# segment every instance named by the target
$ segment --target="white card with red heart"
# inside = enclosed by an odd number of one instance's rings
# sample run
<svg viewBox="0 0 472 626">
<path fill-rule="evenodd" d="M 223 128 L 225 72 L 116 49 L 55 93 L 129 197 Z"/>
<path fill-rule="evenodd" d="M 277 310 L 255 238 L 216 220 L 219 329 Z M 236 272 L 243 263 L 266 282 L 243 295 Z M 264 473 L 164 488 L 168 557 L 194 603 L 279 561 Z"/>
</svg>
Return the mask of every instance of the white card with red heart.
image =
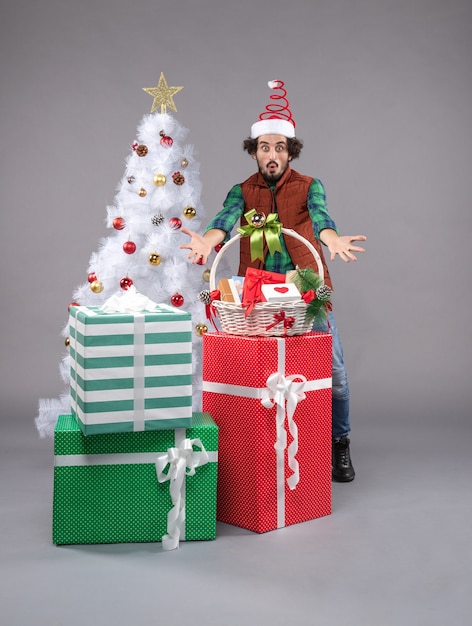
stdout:
<svg viewBox="0 0 472 626">
<path fill-rule="evenodd" d="M 278 283 L 276 284 L 263 284 L 261 289 L 264 297 L 267 302 L 289 302 L 301 300 L 301 294 L 294 283 Z"/>
</svg>

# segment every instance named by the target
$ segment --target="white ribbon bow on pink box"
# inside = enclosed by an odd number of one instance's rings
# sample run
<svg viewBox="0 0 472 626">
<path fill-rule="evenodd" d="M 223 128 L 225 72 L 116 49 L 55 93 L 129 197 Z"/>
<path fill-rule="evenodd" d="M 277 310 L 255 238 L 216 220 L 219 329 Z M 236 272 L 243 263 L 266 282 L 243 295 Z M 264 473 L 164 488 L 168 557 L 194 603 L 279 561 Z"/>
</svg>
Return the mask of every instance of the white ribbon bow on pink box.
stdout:
<svg viewBox="0 0 472 626">
<path fill-rule="evenodd" d="M 285 376 L 279 372 L 269 375 L 266 383 L 267 387 L 262 392 L 261 404 L 266 408 L 271 408 L 276 404 L 276 441 L 274 445 L 277 455 L 278 476 L 283 475 L 284 455 L 287 445 L 287 432 L 284 426 L 286 418 L 290 434 L 293 439 L 288 448 L 288 464 L 293 474 L 285 480 L 290 488 L 294 489 L 299 481 L 299 464 L 296 458 L 296 454 L 298 450 L 298 428 L 294 419 L 294 415 L 298 402 L 306 398 L 303 389 L 307 379 L 301 375 Z"/>
</svg>

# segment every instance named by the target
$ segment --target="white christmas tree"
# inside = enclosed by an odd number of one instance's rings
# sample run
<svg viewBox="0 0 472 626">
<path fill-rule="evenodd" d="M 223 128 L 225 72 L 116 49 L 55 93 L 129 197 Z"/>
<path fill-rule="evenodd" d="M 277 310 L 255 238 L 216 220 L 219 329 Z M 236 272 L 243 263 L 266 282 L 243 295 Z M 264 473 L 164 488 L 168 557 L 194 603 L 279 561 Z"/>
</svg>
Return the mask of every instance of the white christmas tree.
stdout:
<svg viewBox="0 0 472 626">
<path fill-rule="evenodd" d="M 132 144 L 123 177 L 119 183 L 113 206 L 107 207 L 107 225 L 111 230 L 111 234 L 99 242 L 99 249 L 90 258 L 87 281 L 74 291 L 72 304 L 100 306 L 111 297 L 131 287 L 156 303 L 167 303 L 191 313 L 193 326 L 193 411 L 201 410 L 201 337 L 208 328 L 204 305 L 199 298 L 200 292 L 208 289 L 209 269 L 190 262 L 187 256 L 188 252 L 179 248 L 180 243 L 188 242 L 188 237 L 179 231 L 183 225 L 199 233 L 205 212 L 200 200 L 201 192 L 199 165 L 194 156 L 194 147 L 185 143 L 187 132 L 166 109 L 177 110 L 172 97 L 184 87 L 169 87 L 162 72 L 157 87 L 142 88 L 154 98 L 150 114 L 144 115 L 137 129 L 136 139 Z M 67 387 L 58 399 L 41 399 L 35 423 L 41 437 L 52 436 L 58 415 L 70 412 L 69 387 L 70 383 L 69 358 L 67 353 L 60 366 L 61 375 Z M 67 343 L 68 324 L 63 331 Z"/>
</svg>

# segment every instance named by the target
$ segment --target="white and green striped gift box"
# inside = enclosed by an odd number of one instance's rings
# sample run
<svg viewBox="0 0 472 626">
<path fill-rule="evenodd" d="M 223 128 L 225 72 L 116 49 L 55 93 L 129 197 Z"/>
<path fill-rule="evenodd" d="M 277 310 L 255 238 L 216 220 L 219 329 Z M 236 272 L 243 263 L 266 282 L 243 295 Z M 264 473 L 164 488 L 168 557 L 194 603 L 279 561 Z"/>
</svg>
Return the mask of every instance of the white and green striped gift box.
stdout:
<svg viewBox="0 0 472 626">
<path fill-rule="evenodd" d="M 192 325 L 191 314 L 164 304 L 157 304 L 155 310 L 138 313 L 106 313 L 98 307 L 88 306 L 74 306 L 70 308 L 71 408 L 84 434 L 91 434 L 169 429 L 192 426 Z"/>
</svg>

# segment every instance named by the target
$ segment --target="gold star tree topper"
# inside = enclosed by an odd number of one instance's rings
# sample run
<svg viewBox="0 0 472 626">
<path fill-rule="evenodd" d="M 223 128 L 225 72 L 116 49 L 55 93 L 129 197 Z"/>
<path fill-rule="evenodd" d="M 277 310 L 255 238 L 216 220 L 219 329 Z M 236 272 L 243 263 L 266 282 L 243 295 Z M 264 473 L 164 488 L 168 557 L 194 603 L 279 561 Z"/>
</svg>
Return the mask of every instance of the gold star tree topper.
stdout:
<svg viewBox="0 0 472 626">
<path fill-rule="evenodd" d="M 177 86 L 169 87 L 166 80 L 163 72 L 161 72 L 159 81 L 157 87 L 142 88 L 145 92 L 149 93 L 154 99 L 151 110 L 151 113 L 155 112 L 160 105 L 162 114 L 167 113 L 167 107 L 170 107 L 172 110 L 177 111 L 172 97 L 181 90 L 183 89 L 183 86 Z"/>
</svg>

